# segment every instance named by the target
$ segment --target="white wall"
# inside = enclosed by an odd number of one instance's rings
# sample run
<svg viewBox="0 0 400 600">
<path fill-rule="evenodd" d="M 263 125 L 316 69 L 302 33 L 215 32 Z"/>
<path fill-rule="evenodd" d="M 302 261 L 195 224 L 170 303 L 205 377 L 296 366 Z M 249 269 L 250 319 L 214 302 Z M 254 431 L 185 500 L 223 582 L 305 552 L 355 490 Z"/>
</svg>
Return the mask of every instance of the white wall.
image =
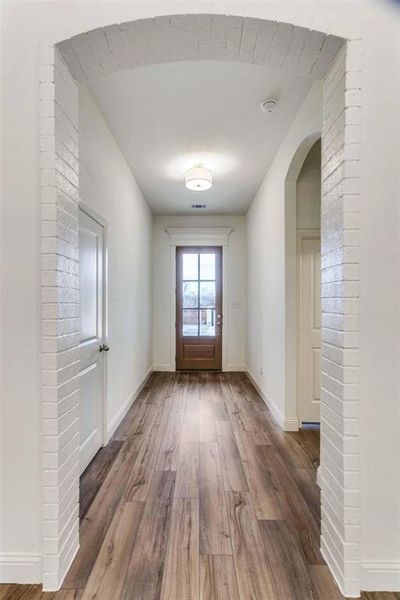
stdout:
<svg viewBox="0 0 400 600">
<path fill-rule="evenodd" d="M 368 76 L 364 79 L 363 97 L 368 98 L 363 115 L 361 154 L 361 262 L 360 287 L 360 363 L 361 367 L 360 388 L 360 433 L 362 519 L 361 538 L 362 560 L 362 580 L 365 589 L 391 581 L 394 589 L 400 590 L 400 344 L 400 176 L 400 88 L 398 84 L 400 71 L 400 6 L 388 24 L 376 24 L 365 47 L 364 63 L 369 65 Z M 398 81 L 394 89 L 392 82 Z"/>
<path fill-rule="evenodd" d="M 286 398 L 286 313 L 285 276 L 286 272 L 285 229 L 286 224 L 285 205 L 285 180 L 293 158 L 304 139 L 320 131 L 322 110 L 321 86 L 317 82 L 311 89 L 292 124 L 248 212 L 247 219 L 247 277 L 248 289 L 247 304 L 249 308 L 247 316 L 247 369 L 267 400 L 279 422 L 287 429 L 297 429 L 297 415 L 295 403 L 288 411 L 285 406 Z M 296 251 L 295 228 L 293 234 L 294 260 Z M 292 212 L 296 213 L 295 203 Z"/>
<path fill-rule="evenodd" d="M 108 262 L 108 339 L 111 349 L 108 355 L 107 424 L 111 430 L 121 416 L 120 411 L 125 408 L 151 367 L 152 320 L 151 305 L 152 214 L 138 187 L 129 167 L 85 84 L 80 84 L 79 89 L 80 192 L 82 201 L 104 218 L 107 224 Z"/>
<path fill-rule="evenodd" d="M 321 211 L 321 143 L 319 139 L 312 147 L 307 156 L 301 169 L 297 182 L 297 217 L 296 224 L 298 230 L 308 229 L 312 229 L 316 230 L 320 229 Z"/>
<path fill-rule="evenodd" d="M 399 14 L 394 2 L 301 2 L 259 2 L 216 0 L 212 3 L 203 0 L 155 0 L 151 2 L 109 2 L 94 6 L 92 2 L 3 2 L 2 37 L 2 127 L 3 160 L 1 220 L 2 231 L 1 244 L 2 276 L 1 317 L 2 355 L 1 359 L 2 441 L 2 523 L 0 552 L 21 554 L 26 552 L 41 556 L 40 524 L 41 500 L 40 429 L 40 229 L 38 116 L 38 49 L 40 43 L 54 43 L 78 33 L 106 25 L 155 15 L 194 12 L 230 13 L 284 21 L 346 37 L 361 37 L 364 43 L 361 193 L 361 293 L 360 336 L 361 418 L 360 427 L 362 508 L 361 561 L 371 564 L 381 561 L 394 565 L 400 561 L 399 487 L 400 457 L 399 415 L 400 377 L 399 363 L 400 305 L 396 300 L 400 286 L 400 240 L 398 163 L 399 149 L 398 24 Z M 258 306 L 271 324 L 269 331 L 262 322 L 264 337 L 272 364 L 281 370 L 283 360 L 282 343 L 274 350 L 271 339 L 280 339 L 283 325 L 280 305 L 274 309 L 275 323 L 268 313 L 274 299 L 282 303 L 282 275 L 268 269 L 251 282 L 253 298 L 262 288 L 267 303 Z M 282 237 L 266 219 L 266 208 L 258 207 L 257 211 L 264 222 L 258 225 L 252 215 L 252 230 L 257 231 L 256 239 L 250 241 L 251 256 L 261 261 L 256 249 L 265 249 L 281 265 Z M 284 384 L 275 382 L 269 390 L 278 404 L 281 400 Z M 271 217 L 282 223 L 280 201 L 271 202 Z M 256 335 L 255 349 L 262 352 L 262 340 Z M 250 359 L 255 367 L 259 366 L 254 352 Z M 269 234 L 268 243 L 261 238 Z M 27 488 L 31 496 L 26 503 Z"/>
<path fill-rule="evenodd" d="M 175 370 L 175 358 L 171 354 L 171 302 L 174 292 L 171 288 L 171 262 L 170 239 L 165 230 L 166 227 L 231 227 L 233 230 L 229 237 L 228 260 L 228 270 L 229 278 L 225 292 L 227 299 L 228 315 L 224 315 L 224 329 L 227 333 L 228 346 L 226 360 L 227 368 L 231 370 L 243 370 L 245 365 L 245 231 L 245 216 L 210 216 L 164 217 L 156 216 L 154 219 L 153 234 L 153 364 L 155 369 Z"/>
</svg>

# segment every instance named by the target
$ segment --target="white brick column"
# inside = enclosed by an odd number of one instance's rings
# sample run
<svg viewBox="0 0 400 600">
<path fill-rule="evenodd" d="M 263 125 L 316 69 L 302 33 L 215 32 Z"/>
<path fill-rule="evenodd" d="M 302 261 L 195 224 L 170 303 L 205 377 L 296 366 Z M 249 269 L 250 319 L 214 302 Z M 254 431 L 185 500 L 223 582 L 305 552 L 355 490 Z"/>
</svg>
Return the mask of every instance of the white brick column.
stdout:
<svg viewBox="0 0 400 600">
<path fill-rule="evenodd" d="M 321 210 L 322 300 L 321 419 L 321 475 L 322 529 L 321 546 L 323 554 L 344 594 L 357 598 L 360 590 L 360 533 L 359 466 L 359 279 L 360 126 L 361 122 L 361 65 L 362 41 L 348 41 L 339 52 L 324 81 L 322 148 L 322 203 Z"/>
<path fill-rule="evenodd" d="M 78 464 L 79 442 L 79 388 L 78 383 L 79 361 L 79 271 L 78 217 L 79 184 L 78 179 L 78 100 L 76 84 L 58 50 L 53 46 L 45 46 L 40 49 L 40 153 L 42 216 L 41 260 L 42 358 L 42 414 L 43 522 L 43 585 L 46 590 L 57 590 L 79 545 L 78 528 L 79 469 Z"/>
</svg>

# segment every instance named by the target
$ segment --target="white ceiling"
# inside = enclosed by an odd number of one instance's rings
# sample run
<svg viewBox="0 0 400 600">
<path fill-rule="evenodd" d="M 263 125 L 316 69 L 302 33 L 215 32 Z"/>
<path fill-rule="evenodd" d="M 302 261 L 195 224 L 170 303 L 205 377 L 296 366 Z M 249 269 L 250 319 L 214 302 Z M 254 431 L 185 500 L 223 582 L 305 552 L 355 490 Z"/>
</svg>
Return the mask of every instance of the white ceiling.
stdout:
<svg viewBox="0 0 400 600">
<path fill-rule="evenodd" d="M 310 77 L 295 77 L 291 74 L 263 65 L 216 61 L 202 61 L 159 64 L 120 71 L 89 81 L 90 89 L 112 132 L 132 169 L 145 197 L 155 214 L 192 214 L 191 204 L 204 202 L 208 207 L 196 213 L 245 213 L 269 167 L 271 162 L 311 84 Z M 191 192 L 184 187 L 184 171 L 197 163 L 201 163 L 213 171 L 214 185 L 210 190 L 203 192 Z M 261 102 L 268 97 L 278 98 L 277 107 L 273 113 L 265 114 L 260 107 Z"/>
</svg>

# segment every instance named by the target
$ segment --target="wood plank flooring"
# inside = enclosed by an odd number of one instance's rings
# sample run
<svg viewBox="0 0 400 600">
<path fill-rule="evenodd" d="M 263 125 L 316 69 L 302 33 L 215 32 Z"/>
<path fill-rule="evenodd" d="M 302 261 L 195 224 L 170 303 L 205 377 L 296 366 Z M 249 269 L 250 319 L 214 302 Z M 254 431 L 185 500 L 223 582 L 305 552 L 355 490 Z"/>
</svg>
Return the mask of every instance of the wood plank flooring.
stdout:
<svg viewBox="0 0 400 600">
<path fill-rule="evenodd" d="M 244 373 L 181 372 L 177 373 L 153 373 L 108 446 L 100 451 L 81 478 L 81 508 L 80 549 L 59 592 L 45 594 L 38 585 L 0 585 L 0 600 L 343 600 L 319 552 L 320 505 L 318 488 L 315 482 L 319 456 L 319 432 L 315 429 L 304 429 L 297 433 L 282 432 Z M 362 595 L 363 600 L 400 600 L 400 594 L 370 593 Z"/>
</svg>

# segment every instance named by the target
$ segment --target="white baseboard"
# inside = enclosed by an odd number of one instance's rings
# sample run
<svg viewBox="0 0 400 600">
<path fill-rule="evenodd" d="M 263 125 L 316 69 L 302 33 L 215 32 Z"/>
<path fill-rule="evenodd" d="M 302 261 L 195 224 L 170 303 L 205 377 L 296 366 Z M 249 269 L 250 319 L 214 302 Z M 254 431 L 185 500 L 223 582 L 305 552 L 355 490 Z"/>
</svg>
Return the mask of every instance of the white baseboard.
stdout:
<svg viewBox="0 0 400 600">
<path fill-rule="evenodd" d="M 0 583 L 34 584 L 42 582 L 42 570 L 41 555 L 32 553 L 0 553 Z"/>
<path fill-rule="evenodd" d="M 152 366 L 147 372 L 138 387 L 135 391 L 131 393 L 113 417 L 107 427 L 107 444 L 119 425 L 125 417 L 131 406 L 143 388 L 150 375 L 155 369 Z"/>
<path fill-rule="evenodd" d="M 336 550 L 332 551 L 323 535 L 321 536 L 320 549 L 322 555 L 341 594 L 347 598 L 360 598 L 360 582 L 359 578 L 345 578 L 343 575 L 335 558 Z"/>
<path fill-rule="evenodd" d="M 275 419 L 284 431 L 299 431 L 299 424 L 298 419 L 286 419 L 278 407 L 267 396 L 262 389 L 257 383 L 254 377 L 248 367 L 245 368 L 246 372 L 253 384 L 256 389 L 267 406 L 270 410 Z"/>
<path fill-rule="evenodd" d="M 64 546 L 61 551 L 56 557 L 59 567 L 59 571 L 51 572 L 43 571 L 43 582 L 42 584 L 44 592 L 54 592 L 60 589 L 63 581 L 71 566 L 79 550 L 79 532 L 76 532 L 76 534 L 66 553 L 64 553 Z M 60 555 L 62 555 L 62 559 L 60 561 Z M 68 544 L 68 539 L 65 545 Z"/>
<path fill-rule="evenodd" d="M 390 562 L 384 561 L 364 561 L 361 566 L 361 589 L 364 591 L 375 591 L 400 592 L 400 561 L 394 561 Z"/>
<path fill-rule="evenodd" d="M 153 365 L 153 371 L 166 372 L 175 372 L 176 370 L 175 365 L 167 364 L 157 364 Z M 246 372 L 246 367 L 243 365 L 236 365 L 232 364 L 234 365 L 228 365 L 224 366 L 223 371 L 226 372 Z"/>
<path fill-rule="evenodd" d="M 288 419 L 284 418 L 283 420 L 282 427 L 283 430 L 289 432 L 295 432 L 299 431 L 299 423 L 298 419 Z"/>
</svg>

